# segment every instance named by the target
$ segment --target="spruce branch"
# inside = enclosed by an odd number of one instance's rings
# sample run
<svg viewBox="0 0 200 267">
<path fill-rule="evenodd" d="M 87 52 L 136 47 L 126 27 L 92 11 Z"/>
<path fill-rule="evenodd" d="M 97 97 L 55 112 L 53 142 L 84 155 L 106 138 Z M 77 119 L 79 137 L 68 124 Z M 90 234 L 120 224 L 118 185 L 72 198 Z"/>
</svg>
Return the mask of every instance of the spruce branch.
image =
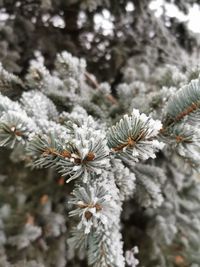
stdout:
<svg viewBox="0 0 200 267">
<path fill-rule="evenodd" d="M 192 80 L 189 84 L 184 86 L 180 89 L 179 89 L 177 93 L 170 98 L 167 104 L 166 109 L 166 119 L 164 123 L 165 127 L 172 124 L 178 123 L 179 121 L 183 121 L 183 120 L 188 123 L 198 123 L 199 119 L 200 101 L 200 79 L 195 79 L 197 80 Z"/>
<path fill-rule="evenodd" d="M 90 73 L 86 71 L 85 73 L 85 77 L 92 86 L 94 89 L 98 89 L 100 88 L 100 84 L 92 77 Z M 107 94 L 106 96 L 107 100 L 113 104 L 115 104 L 115 106 L 118 102 L 116 98 L 111 94 Z"/>
<path fill-rule="evenodd" d="M 7 146 L 11 148 L 13 148 L 16 144 L 20 142 L 24 145 L 28 140 L 34 133 L 37 129 L 37 127 L 33 121 L 25 114 L 17 112 L 11 111 L 9 111 L 3 115 L 0 119 L 0 146 Z"/>
<path fill-rule="evenodd" d="M 46 95 L 39 91 L 35 90 L 30 90 L 32 91 L 24 92 L 23 93 L 20 99 L 20 100 L 22 107 L 26 112 L 28 115 L 29 116 L 38 120 L 41 118 L 44 120 L 56 120 L 58 116 L 58 113 L 55 105 L 54 104 Z"/>
<path fill-rule="evenodd" d="M 136 178 L 137 176 L 136 185 L 136 193 L 135 197 L 141 206 L 146 208 L 151 206 L 151 207 L 155 208 L 159 207 L 163 203 L 164 199 L 162 195 L 162 192 L 160 187 L 155 181 L 151 180 L 149 176 L 136 172 Z"/>
<path fill-rule="evenodd" d="M 21 91 L 25 89 L 25 86 L 21 79 L 15 75 L 10 73 L 4 69 L 1 63 L 0 64 L 0 93 L 4 94 L 5 95 L 11 96 L 15 96 L 16 93 L 23 92 Z"/>
<path fill-rule="evenodd" d="M 134 195 L 136 187 L 135 183 L 136 181 L 135 173 L 128 168 L 129 167 L 124 166 L 123 161 L 117 158 L 111 158 L 111 168 L 112 168 L 115 179 L 116 184 L 119 189 L 120 193 L 120 198 L 122 201 L 127 200 L 134 197 Z"/>
<path fill-rule="evenodd" d="M 166 131 L 162 133 L 161 137 L 175 153 L 187 163 L 190 167 L 194 169 L 199 170 L 200 165 L 199 163 L 200 157 L 199 153 L 200 149 L 199 141 L 200 143 L 200 133 L 199 129 L 198 129 L 192 125 L 183 123 L 177 123 L 174 125 L 172 125 L 168 127 Z"/>
<path fill-rule="evenodd" d="M 46 252 L 49 239 L 56 238 L 56 242 L 66 230 L 64 217 L 60 213 L 62 192 L 67 196 L 69 215 L 66 219 L 73 228 L 71 237 L 68 241 L 69 246 L 68 251 L 74 258 L 74 250 L 79 249 L 78 256 L 87 257 L 88 264 L 94 267 L 125 267 L 121 227 L 129 224 L 128 220 L 136 216 L 133 221 L 133 229 L 137 229 L 141 218 L 140 234 L 148 235 L 148 244 L 152 250 L 152 255 L 148 255 L 148 266 L 156 265 L 167 266 L 173 262 L 178 263 L 182 260 L 198 259 L 199 253 L 191 253 L 199 246 L 199 189 L 196 183 L 192 185 L 193 176 L 185 176 L 182 163 L 178 173 L 177 167 L 180 157 L 195 167 L 199 167 L 200 157 L 200 134 L 198 129 L 199 81 L 193 81 L 187 86 L 181 86 L 187 80 L 184 74 L 176 75 L 170 70 L 165 82 L 182 87 L 175 96 L 176 88 L 164 88 L 158 92 L 152 92 L 152 88 L 164 83 L 162 74 L 166 73 L 166 69 L 159 69 L 156 77 L 147 69 L 146 65 L 138 66 L 126 78 L 130 80 L 131 84 L 126 81 L 118 87 L 118 105 L 110 105 L 103 98 L 110 95 L 110 86 L 104 83 L 98 84 L 86 70 L 85 61 L 65 52 L 58 55 L 53 72 L 48 71 L 41 62 L 35 62 L 26 77 L 27 92 L 23 92 L 18 101 L 13 101 L 0 94 L 0 145 L 15 148 L 9 158 L 14 162 L 26 159 L 31 167 L 54 167 L 63 176 L 54 182 L 54 169 L 49 172 L 48 178 L 36 183 L 29 179 L 28 185 L 24 187 L 23 175 L 19 174 L 19 183 L 16 187 L 16 197 L 14 207 L 18 218 L 30 214 L 25 222 L 21 222 L 22 230 L 19 234 L 11 235 L 7 241 L 1 226 L 0 239 L 4 244 L 28 250 L 32 243 L 39 239 L 38 244 Z M 29 197 L 35 194 L 39 207 L 33 216 L 31 210 L 35 205 L 35 201 L 28 204 L 21 214 L 17 214 L 17 208 L 21 208 L 25 202 L 29 203 Z M 138 250 L 129 250 L 126 254 L 127 265 L 137 266 L 138 262 L 134 255 Z M 184 249 L 173 254 L 169 250 L 177 243 Z M 0 207 L 0 225 L 4 223 L 5 207 Z M 45 222 L 43 228 L 37 225 L 37 215 Z M 6 201 L 10 196 L 1 190 L 0 198 Z M 131 114 L 125 116 L 113 126 L 117 118 L 131 110 Z M 166 104 L 163 128 L 160 121 Z M 163 148 L 162 140 L 166 145 L 156 159 L 156 152 Z M 66 189 L 64 175 L 68 182 L 75 179 Z M 13 192 L 13 187 L 7 182 L 9 192 Z M 135 240 L 135 230 L 128 233 Z M 132 107 L 138 107 L 142 113 L 135 109 L 132 111 Z M 5 221 L 8 232 L 10 223 Z M 141 81 L 136 79 L 135 76 L 142 77 Z M 119 219 L 124 216 L 122 225 Z M 67 195 L 72 191 L 72 198 Z M 125 240 L 125 250 L 128 245 Z M 61 250 L 65 252 L 65 245 Z M 193 190 L 189 191 L 190 184 Z M 66 236 L 62 235 L 64 241 Z"/>
<path fill-rule="evenodd" d="M 100 130 L 96 130 L 92 128 L 88 128 L 87 123 L 86 125 L 82 125 L 82 127 L 78 127 L 75 125 L 74 137 L 70 141 L 72 149 L 71 152 L 73 156 L 69 159 L 65 158 L 60 160 L 58 167 L 63 176 L 71 175 L 68 182 L 74 179 L 78 178 L 82 176 L 83 182 L 87 182 L 90 178 L 90 174 L 93 173 L 99 174 L 105 169 L 109 166 L 109 161 L 108 157 L 109 153 L 109 150 L 106 143 L 106 139 L 104 135 Z"/>
<path fill-rule="evenodd" d="M 3 114 L 4 113 L 10 110 L 15 111 L 21 111 L 21 108 L 18 102 L 14 101 L 13 101 L 6 96 L 5 96 L 0 93 L 0 118 Z"/>
<path fill-rule="evenodd" d="M 89 117 L 85 124 L 79 127 L 75 124 L 70 124 L 73 129 L 73 135 L 69 137 L 68 141 L 60 138 L 60 137 L 54 135 L 50 135 L 37 136 L 31 140 L 28 146 L 28 154 L 33 157 L 35 166 L 46 167 L 52 166 L 56 167 L 63 176 L 68 176 L 68 182 L 74 179 L 82 177 L 84 182 L 88 181 L 91 173 L 95 173 L 100 174 L 103 170 L 109 166 L 109 161 L 108 157 L 109 153 L 109 150 L 107 146 L 105 137 L 100 130 L 96 130 L 91 127 L 90 119 Z"/>
<path fill-rule="evenodd" d="M 62 144 L 57 137 L 52 134 L 49 136 L 45 135 L 41 136 L 35 136 L 29 143 L 27 149 L 27 154 L 33 159 L 33 163 L 32 164 L 36 167 L 47 167 L 56 166 L 57 161 L 61 158 L 66 157 L 70 157 L 70 153 L 68 150 L 64 149 Z"/>
<path fill-rule="evenodd" d="M 70 212 L 70 216 L 77 216 L 81 219 L 78 225 L 78 231 L 85 231 L 85 239 L 80 242 L 76 232 L 70 240 L 76 247 L 83 246 L 84 243 L 87 247 L 88 255 L 88 264 L 97 267 L 120 266 L 124 266 L 124 259 L 122 255 L 122 248 L 121 235 L 119 231 L 119 225 L 118 225 L 121 207 L 121 202 L 119 198 L 118 191 L 112 179 L 109 181 L 102 180 L 97 181 L 95 178 L 89 185 L 76 187 L 73 192 L 73 197 L 69 202 L 76 206 L 76 209 Z M 111 242 L 114 246 L 110 246 Z M 115 239 L 115 244 L 112 243 Z"/>
<path fill-rule="evenodd" d="M 140 159 L 145 160 L 150 157 L 155 159 L 155 152 L 163 148 L 163 143 L 159 142 L 156 138 L 162 126 L 161 122 L 157 120 L 154 120 L 144 114 L 140 114 L 139 111 L 134 109 L 131 116 L 125 115 L 116 125 L 111 127 L 107 133 L 108 145 L 114 153 L 118 153 L 122 156 L 131 158 L 135 161 L 138 161 Z"/>
<path fill-rule="evenodd" d="M 115 203 L 112 199 L 112 197 L 107 190 L 105 186 L 97 183 L 93 185 L 88 185 L 84 187 L 77 187 L 73 192 L 73 197 L 69 203 L 74 204 L 77 208 L 69 212 L 70 216 L 76 216 L 78 215 L 81 219 L 80 224 L 79 222 L 78 228 L 84 228 L 87 235 L 91 230 L 91 228 L 98 228 L 99 224 L 103 224 L 106 226 L 112 218 L 117 208 Z"/>
</svg>

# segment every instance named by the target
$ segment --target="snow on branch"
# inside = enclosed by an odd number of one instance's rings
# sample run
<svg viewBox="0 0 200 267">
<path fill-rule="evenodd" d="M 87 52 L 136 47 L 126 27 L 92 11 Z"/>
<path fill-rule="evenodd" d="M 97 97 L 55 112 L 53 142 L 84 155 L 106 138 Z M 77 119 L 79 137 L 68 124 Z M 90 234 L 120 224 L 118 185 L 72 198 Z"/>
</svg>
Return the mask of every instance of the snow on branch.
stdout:
<svg viewBox="0 0 200 267">
<path fill-rule="evenodd" d="M 123 156 L 132 158 L 134 161 L 138 161 L 139 159 L 144 160 L 148 159 L 150 157 L 155 159 L 155 154 L 158 150 L 162 149 L 164 144 L 158 141 L 157 137 L 162 126 L 161 122 L 157 120 L 153 120 L 152 118 L 148 117 L 144 114 L 140 114 L 139 111 L 134 109 L 131 116 L 125 115 L 116 125 L 111 127 L 108 132 L 107 136 L 108 140 L 108 145 L 114 153 L 119 153 Z"/>
<path fill-rule="evenodd" d="M 167 125 L 171 123 L 176 123 L 184 119 L 188 122 L 198 123 L 199 119 L 200 109 L 200 79 L 195 79 L 197 80 L 192 80 L 189 84 L 184 86 L 175 94 L 169 99 L 166 109 Z"/>
</svg>

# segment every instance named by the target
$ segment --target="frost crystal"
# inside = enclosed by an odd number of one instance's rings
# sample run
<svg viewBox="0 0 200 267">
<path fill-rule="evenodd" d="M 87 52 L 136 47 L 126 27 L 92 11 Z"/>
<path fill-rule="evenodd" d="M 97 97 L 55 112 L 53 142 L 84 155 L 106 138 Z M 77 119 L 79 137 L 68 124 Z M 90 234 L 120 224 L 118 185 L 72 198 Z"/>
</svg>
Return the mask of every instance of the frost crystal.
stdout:
<svg viewBox="0 0 200 267">
<path fill-rule="evenodd" d="M 133 267 L 137 266 L 139 263 L 139 262 L 135 257 L 135 253 L 136 255 L 139 251 L 137 247 L 134 247 L 133 249 L 126 251 L 125 257 L 126 261 L 126 264 L 127 262 L 128 266 Z"/>
</svg>

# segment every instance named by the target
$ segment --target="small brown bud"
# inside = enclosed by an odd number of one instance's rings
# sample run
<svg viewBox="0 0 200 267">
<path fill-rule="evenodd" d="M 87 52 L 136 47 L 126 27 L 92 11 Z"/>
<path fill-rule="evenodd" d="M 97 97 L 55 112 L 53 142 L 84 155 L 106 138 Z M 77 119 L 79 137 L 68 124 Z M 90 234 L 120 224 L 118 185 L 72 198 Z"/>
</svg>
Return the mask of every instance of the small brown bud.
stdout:
<svg viewBox="0 0 200 267">
<path fill-rule="evenodd" d="M 15 133 L 15 135 L 20 136 L 24 135 L 22 133 L 22 132 L 16 130 Z"/>
<path fill-rule="evenodd" d="M 86 211 L 85 214 L 85 218 L 88 220 L 90 220 L 93 215 L 92 214 L 90 211 Z"/>
<path fill-rule="evenodd" d="M 81 164 L 81 159 L 79 158 L 74 158 L 74 162 L 77 164 Z"/>
<path fill-rule="evenodd" d="M 128 146 L 133 147 L 135 145 L 135 141 L 130 137 L 129 137 L 127 142 L 128 144 Z"/>
<path fill-rule="evenodd" d="M 93 161 L 95 158 L 95 154 L 93 152 L 89 152 L 86 157 L 86 161 Z"/>
<path fill-rule="evenodd" d="M 71 153 L 68 151 L 67 150 L 63 150 L 61 153 L 62 156 L 66 158 L 70 158 L 71 157 Z"/>
<path fill-rule="evenodd" d="M 179 143 L 184 141 L 184 138 L 181 136 L 177 135 L 176 138 L 176 142 Z"/>
</svg>

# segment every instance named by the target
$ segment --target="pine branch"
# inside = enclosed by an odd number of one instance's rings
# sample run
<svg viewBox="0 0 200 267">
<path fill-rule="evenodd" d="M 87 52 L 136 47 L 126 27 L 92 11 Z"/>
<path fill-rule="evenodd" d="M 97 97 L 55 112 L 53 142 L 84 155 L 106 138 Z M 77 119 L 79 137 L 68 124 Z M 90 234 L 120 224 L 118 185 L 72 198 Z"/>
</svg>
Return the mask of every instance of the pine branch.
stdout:
<svg viewBox="0 0 200 267">
<path fill-rule="evenodd" d="M 44 135 L 41 137 L 39 136 L 35 136 L 30 142 L 27 148 L 28 154 L 32 159 L 33 157 L 33 162 L 32 164 L 36 167 L 47 167 L 56 166 L 57 161 L 58 161 L 62 158 L 66 158 L 66 157 L 70 158 L 71 153 L 66 149 L 63 149 L 63 145 L 59 139 L 59 138 L 53 135 L 48 136 Z"/>
<path fill-rule="evenodd" d="M 80 238 L 75 231 L 73 237 L 68 241 L 75 247 L 83 247 L 84 243 L 88 250 L 88 264 L 97 267 L 124 266 L 124 260 L 122 254 L 122 250 L 121 235 L 119 231 L 119 224 L 118 226 L 121 206 L 117 190 L 113 188 L 114 184 L 113 182 L 98 182 L 94 180 L 87 186 L 79 186 L 74 189 L 72 198 L 70 202 L 76 206 L 76 209 L 70 212 L 70 216 L 76 216 L 80 217 L 80 221 L 77 227 L 80 234 L 81 229 L 85 234 L 85 239 L 83 234 L 80 243 Z M 110 190 L 116 190 L 115 194 L 110 195 Z M 115 239 L 115 244 L 113 243 Z"/>
<path fill-rule="evenodd" d="M 120 193 L 120 198 L 122 201 L 126 200 L 126 201 L 134 197 L 134 195 L 136 187 L 135 183 L 136 181 L 135 173 L 128 168 L 129 167 L 124 166 L 123 162 L 119 159 L 115 158 L 111 158 L 111 168 L 112 168 L 115 179 L 116 184 L 119 189 Z"/>
<path fill-rule="evenodd" d="M 156 138 L 162 125 L 160 121 L 155 121 L 144 114 L 140 114 L 138 110 L 133 110 L 132 114 L 131 116 L 125 115 L 116 125 L 109 129 L 108 134 L 107 132 L 108 145 L 113 152 L 121 155 L 125 157 L 129 157 L 136 161 L 140 159 L 145 160 L 150 157 L 155 159 L 155 152 L 163 148 L 163 143 L 159 143 Z"/>
<path fill-rule="evenodd" d="M 109 160 L 107 159 L 109 151 L 106 145 L 106 141 L 104 136 L 99 130 L 89 129 L 90 125 L 87 121 L 86 124 L 79 127 L 74 124 L 73 127 L 74 131 L 74 135 L 67 141 L 62 140 L 55 135 L 45 136 L 40 137 L 38 136 L 31 140 L 28 147 L 29 155 L 35 158 L 34 163 L 35 166 L 44 166 L 46 167 L 53 166 L 59 169 L 63 176 L 69 176 L 68 182 L 74 179 L 81 177 L 85 183 L 89 178 L 91 173 L 96 173 L 98 174 L 109 165 Z"/>
<path fill-rule="evenodd" d="M 164 127 L 168 127 L 169 125 L 179 123 L 177 122 L 185 120 L 188 123 L 198 123 L 199 119 L 200 105 L 200 79 L 195 79 L 197 80 L 192 80 L 189 84 L 184 86 L 180 89 L 179 88 L 178 92 L 169 99 L 166 109 L 166 119 L 164 123 Z"/>
<path fill-rule="evenodd" d="M 28 118 L 26 114 L 21 113 L 12 111 L 9 111 L 3 115 L 0 119 L 0 146 L 7 146 L 13 148 L 19 141 L 23 144 L 25 144 L 26 140 L 27 142 L 29 138 L 37 129 L 37 128 L 33 121 L 29 118 Z"/>
<path fill-rule="evenodd" d="M 90 73 L 89 74 L 86 70 L 85 75 L 85 76 L 89 83 L 91 83 L 92 87 L 94 87 L 94 89 L 99 89 L 100 87 L 99 83 L 94 79 L 93 78 Z M 112 96 L 111 94 L 107 94 L 106 97 L 108 101 L 115 105 L 118 103 L 117 99 Z"/>
<path fill-rule="evenodd" d="M 0 64 L 0 93 L 5 94 L 3 95 L 7 95 L 10 97 L 16 96 L 18 94 L 22 92 L 25 88 L 25 86 L 21 79 L 13 74 L 10 73 L 6 71 L 3 67 L 1 63 Z"/>
<path fill-rule="evenodd" d="M 4 209 L 0 206 L 0 227 L 2 222 L 6 224 L 8 231 L 15 218 L 25 217 L 27 210 L 30 215 L 22 225 L 21 233 L 12 235 L 7 240 L 1 226 L 0 233 L 0 240 L 3 244 L 28 250 L 39 237 L 38 244 L 46 251 L 49 239 L 58 237 L 66 231 L 64 216 L 60 215 L 61 185 L 64 190 L 65 175 L 67 181 L 75 180 L 67 189 L 67 198 L 72 185 L 74 187 L 72 198 L 68 199 L 69 223 L 73 228 L 68 251 L 74 258 L 74 250 L 78 249 L 82 258 L 86 256 L 89 265 L 96 267 L 125 267 L 121 229 L 123 225 L 129 225 L 127 218 L 136 216 L 133 221 L 133 229 L 139 226 L 139 235 L 148 235 L 147 247 L 151 245 L 152 255 L 148 254 L 147 265 L 152 267 L 152 262 L 163 267 L 173 263 L 179 264 L 182 259 L 188 259 L 189 247 L 198 248 L 199 232 L 199 217 L 198 198 L 199 188 L 195 185 L 196 191 L 186 192 L 194 177 L 187 177 L 182 169 L 183 162 L 190 162 L 193 167 L 199 168 L 200 156 L 200 133 L 198 129 L 199 101 L 199 80 L 192 81 L 189 85 L 183 87 L 169 99 L 175 88 L 170 89 L 166 88 L 154 94 L 151 90 L 160 83 L 166 68 L 160 69 L 155 77 L 144 64 L 133 70 L 126 78 L 133 82 L 129 84 L 125 83 L 118 88 L 119 104 L 111 107 L 102 97 L 110 95 L 110 88 L 108 84 L 98 84 L 86 70 L 85 61 L 65 52 L 58 55 L 55 64 L 55 69 L 50 73 L 41 62 L 35 62 L 26 77 L 26 85 L 29 91 L 23 93 L 19 101 L 13 101 L 0 94 L 0 145 L 14 148 L 10 158 L 13 162 L 27 161 L 30 167 L 54 167 L 63 175 L 57 182 L 58 190 L 54 188 L 54 175 L 49 175 L 47 179 L 37 183 L 29 179 L 26 187 L 22 178 L 25 170 L 18 175 L 19 179 L 16 189 L 16 196 L 12 208 L 17 216 L 6 215 Z M 30 211 L 36 203 L 29 200 L 33 195 L 39 203 L 38 220 L 45 221 L 44 228 L 34 224 L 35 218 Z M 151 113 L 152 118 L 138 111 L 134 109 L 131 115 L 126 115 L 117 123 L 109 128 L 121 114 L 128 112 L 134 106 Z M 185 74 L 176 75 L 171 71 L 172 77 L 167 76 L 171 84 L 181 84 L 187 80 Z M 13 192 L 13 186 L 6 182 L 10 193 L 1 192 L 1 198 L 10 204 L 9 198 Z M 138 263 L 134 256 L 135 250 L 130 250 L 128 254 L 127 264 L 134 266 Z M 168 251 L 177 242 L 188 252 L 172 253 Z M 167 103 L 163 129 L 161 122 L 153 118 L 162 118 L 163 106 Z M 125 244 L 126 249 L 130 239 L 138 239 L 132 230 Z M 164 140 L 166 146 L 156 159 L 156 153 L 164 147 L 160 139 Z M 56 261 L 51 254 L 48 259 L 53 265 Z M 17 214 L 18 201 L 23 212 Z M 141 244 L 142 253 L 146 247 L 146 244 Z M 124 214 L 122 225 L 119 218 Z M 141 254 L 142 263 L 146 263 L 142 256 L 147 254 Z M 180 162 L 182 160 L 178 172 L 176 167 Z M 198 253 L 191 257 L 196 260 Z M 10 217 L 8 221 L 4 220 L 6 216 Z M 123 206 L 125 212 L 120 214 Z M 142 77 L 141 81 L 135 78 Z M 92 90 L 98 87 L 98 91 Z M 135 200 L 130 202 L 131 197 Z"/>
</svg>

